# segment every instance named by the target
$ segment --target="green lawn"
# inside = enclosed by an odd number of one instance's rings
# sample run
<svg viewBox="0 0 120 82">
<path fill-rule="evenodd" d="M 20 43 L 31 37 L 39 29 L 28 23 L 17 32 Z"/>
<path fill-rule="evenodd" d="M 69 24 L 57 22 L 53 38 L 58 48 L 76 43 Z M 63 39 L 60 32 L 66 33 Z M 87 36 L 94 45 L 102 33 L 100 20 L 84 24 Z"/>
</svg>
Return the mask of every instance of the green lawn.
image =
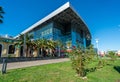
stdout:
<svg viewBox="0 0 120 82">
<path fill-rule="evenodd" d="M 113 64 L 115 65 L 108 65 L 100 69 L 95 71 L 96 72 L 91 72 L 87 74 L 87 79 L 85 80 L 80 79 L 82 78 L 77 77 L 75 72 L 76 71 L 72 70 L 70 62 L 65 62 L 61 63 L 51 64 L 39 66 L 25 68 L 12 70 L 8 70 L 7 73 L 7 74 L 2 75 L 1 73 L 0 76 L 0 82 L 120 82 L 120 74 L 116 69 L 115 71 L 114 67 L 115 66 L 120 66 L 120 61 L 115 61 Z M 120 70 L 120 67 L 116 68 L 119 70 Z"/>
</svg>

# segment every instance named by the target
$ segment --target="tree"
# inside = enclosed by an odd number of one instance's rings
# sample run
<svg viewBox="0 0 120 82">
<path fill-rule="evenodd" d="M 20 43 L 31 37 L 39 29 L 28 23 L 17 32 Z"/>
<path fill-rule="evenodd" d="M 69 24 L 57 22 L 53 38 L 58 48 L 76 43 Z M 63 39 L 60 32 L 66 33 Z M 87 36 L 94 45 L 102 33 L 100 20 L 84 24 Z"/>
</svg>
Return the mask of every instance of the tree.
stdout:
<svg viewBox="0 0 120 82">
<path fill-rule="evenodd" d="M 78 76 L 84 77 L 86 75 L 85 72 L 85 59 L 84 54 L 81 48 L 79 47 L 75 48 L 74 49 L 73 47 L 72 52 L 69 52 L 72 63 L 72 67 L 75 71 L 76 69 L 76 73 L 78 74 Z"/>
<path fill-rule="evenodd" d="M 33 46 L 33 42 L 30 40 L 34 37 L 33 36 L 32 34 L 25 34 L 27 35 L 22 34 L 19 36 L 19 40 L 16 44 L 15 42 L 15 45 L 24 45 L 24 35 L 26 39 L 25 40 L 26 49 L 24 50 L 26 50 L 25 54 L 26 52 L 26 57 L 31 56 L 29 55 L 30 53 L 29 54 L 30 50 Z"/>
<path fill-rule="evenodd" d="M 35 40 L 35 44 L 38 50 L 40 47 L 41 51 L 41 55 L 43 56 L 47 56 L 43 54 L 43 51 L 47 49 L 46 48 L 53 50 L 54 50 L 56 46 L 56 42 L 51 40 L 48 40 L 43 38 L 41 39 Z M 47 55 L 48 55 L 48 54 L 47 53 Z"/>
<path fill-rule="evenodd" d="M 56 42 L 52 40 L 47 40 L 47 47 L 51 49 L 55 49 L 56 45 Z"/>
<path fill-rule="evenodd" d="M 97 54 L 95 52 L 93 45 L 88 46 L 85 50 L 85 56 L 87 57 L 88 61 L 88 62 L 93 60 L 95 56 L 97 56 Z"/>
<path fill-rule="evenodd" d="M 3 8 L 0 6 L 0 23 L 3 23 L 3 19 L 2 21 L 3 18 L 2 14 L 4 14 Z"/>
<path fill-rule="evenodd" d="M 71 40 L 70 42 L 69 40 L 67 43 L 67 47 L 69 50 L 72 44 Z"/>
<path fill-rule="evenodd" d="M 86 70 L 90 69 L 88 68 L 88 64 L 91 64 L 89 63 L 94 62 L 92 61 L 94 57 L 96 54 L 92 45 L 91 45 L 87 48 L 85 50 L 81 49 L 82 48 L 78 45 L 77 47 L 73 48 L 71 52 L 69 52 L 67 53 L 71 55 L 70 56 L 72 64 L 73 69 L 75 69 L 77 74 L 78 74 L 78 76 L 82 77 L 86 76 L 87 71 Z"/>
<path fill-rule="evenodd" d="M 39 39 L 35 41 L 36 46 L 39 50 L 40 47 L 41 51 L 41 55 L 44 56 L 42 55 L 46 56 L 42 53 L 44 53 L 44 48 L 48 46 L 46 46 L 47 44 L 47 40 L 43 38 L 41 39 Z"/>
<path fill-rule="evenodd" d="M 56 57 L 57 56 L 56 51 L 56 46 L 57 48 L 56 44 L 57 45 L 56 41 L 51 40 L 47 40 L 47 48 L 49 51 L 49 55 L 51 56 L 55 56 Z"/>
<path fill-rule="evenodd" d="M 64 46 L 62 42 L 63 41 L 57 40 L 56 41 L 56 47 L 58 47 L 58 55 L 60 58 L 61 54 L 61 48 L 63 51 Z"/>
<path fill-rule="evenodd" d="M 115 61 L 117 57 L 115 53 L 116 52 L 110 51 L 109 50 L 108 55 L 110 58 L 110 60 L 114 62 Z"/>
</svg>

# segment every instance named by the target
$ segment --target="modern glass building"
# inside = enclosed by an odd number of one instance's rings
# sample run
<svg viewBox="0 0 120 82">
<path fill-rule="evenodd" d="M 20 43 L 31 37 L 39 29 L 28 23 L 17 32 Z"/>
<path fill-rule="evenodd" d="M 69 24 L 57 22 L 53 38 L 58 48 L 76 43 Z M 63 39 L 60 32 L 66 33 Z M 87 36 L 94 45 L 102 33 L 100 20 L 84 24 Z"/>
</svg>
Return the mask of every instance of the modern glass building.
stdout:
<svg viewBox="0 0 120 82">
<path fill-rule="evenodd" d="M 28 28 L 29 29 L 24 30 L 21 34 L 25 34 L 27 33 L 32 34 L 35 40 L 37 39 L 44 38 L 52 40 L 58 40 L 62 41 L 67 47 L 68 42 L 69 42 L 72 44 L 69 46 L 73 47 L 71 46 L 76 46 L 77 42 L 78 43 L 83 47 L 89 46 L 91 43 L 91 35 L 89 30 L 86 24 L 85 23 L 78 14 L 73 8 L 68 1 L 67 3 L 62 6 L 51 13 L 47 16 L 42 19 Z"/>
</svg>

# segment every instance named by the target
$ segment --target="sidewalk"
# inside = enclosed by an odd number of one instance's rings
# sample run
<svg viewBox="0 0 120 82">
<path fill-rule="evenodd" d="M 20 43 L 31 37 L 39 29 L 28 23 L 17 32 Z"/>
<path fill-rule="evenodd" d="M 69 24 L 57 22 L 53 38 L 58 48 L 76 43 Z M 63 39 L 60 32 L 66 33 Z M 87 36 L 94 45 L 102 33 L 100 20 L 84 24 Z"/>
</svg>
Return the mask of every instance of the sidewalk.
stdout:
<svg viewBox="0 0 120 82">
<path fill-rule="evenodd" d="M 7 69 L 12 69 L 21 68 L 33 66 L 42 65 L 46 64 L 57 63 L 62 62 L 69 61 L 69 58 L 62 58 L 58 59 L 54 59 L 42 60 L 31 61 L 21 62 L 7 63 Z M 0 64 L 0 71 L 2 68 L 2 64 Z"/>
</svg>

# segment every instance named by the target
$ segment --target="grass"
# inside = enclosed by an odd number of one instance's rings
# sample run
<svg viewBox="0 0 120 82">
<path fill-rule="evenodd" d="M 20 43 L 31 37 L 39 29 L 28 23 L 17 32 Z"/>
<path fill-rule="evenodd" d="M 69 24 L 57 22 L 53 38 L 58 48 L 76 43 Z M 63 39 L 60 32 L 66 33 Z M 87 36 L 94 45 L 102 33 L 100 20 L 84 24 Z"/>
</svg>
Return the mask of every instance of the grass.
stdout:
<svg viewBox="0 0 120 82">
<path fill-rule="evenodd" d="M 120 71 L 119 65 L 120 67 L 120 61 L 119 60 L 115 61 L 112 65 L 108 65 L 102 68 L 97 70 L 94 72 L 89 72 L 87 75 L 87 79 L 83 80 L 79 77 L 75 75 L 77 74 L 75 72 L 71 67 L 71 62 L 65 62 L 53 64 L 44 65 L 40 66 L 29 67 L 20 69 L 9 70 L 8 69 L 7 74 L 2 75 L 1 73 L 0 76 L 0 82 L 120 82 L 120 76 L 119 69 Z M 114 68 L 115 65 L 117 68 L 117 70 L 115 69 Z"/>
</svg>

